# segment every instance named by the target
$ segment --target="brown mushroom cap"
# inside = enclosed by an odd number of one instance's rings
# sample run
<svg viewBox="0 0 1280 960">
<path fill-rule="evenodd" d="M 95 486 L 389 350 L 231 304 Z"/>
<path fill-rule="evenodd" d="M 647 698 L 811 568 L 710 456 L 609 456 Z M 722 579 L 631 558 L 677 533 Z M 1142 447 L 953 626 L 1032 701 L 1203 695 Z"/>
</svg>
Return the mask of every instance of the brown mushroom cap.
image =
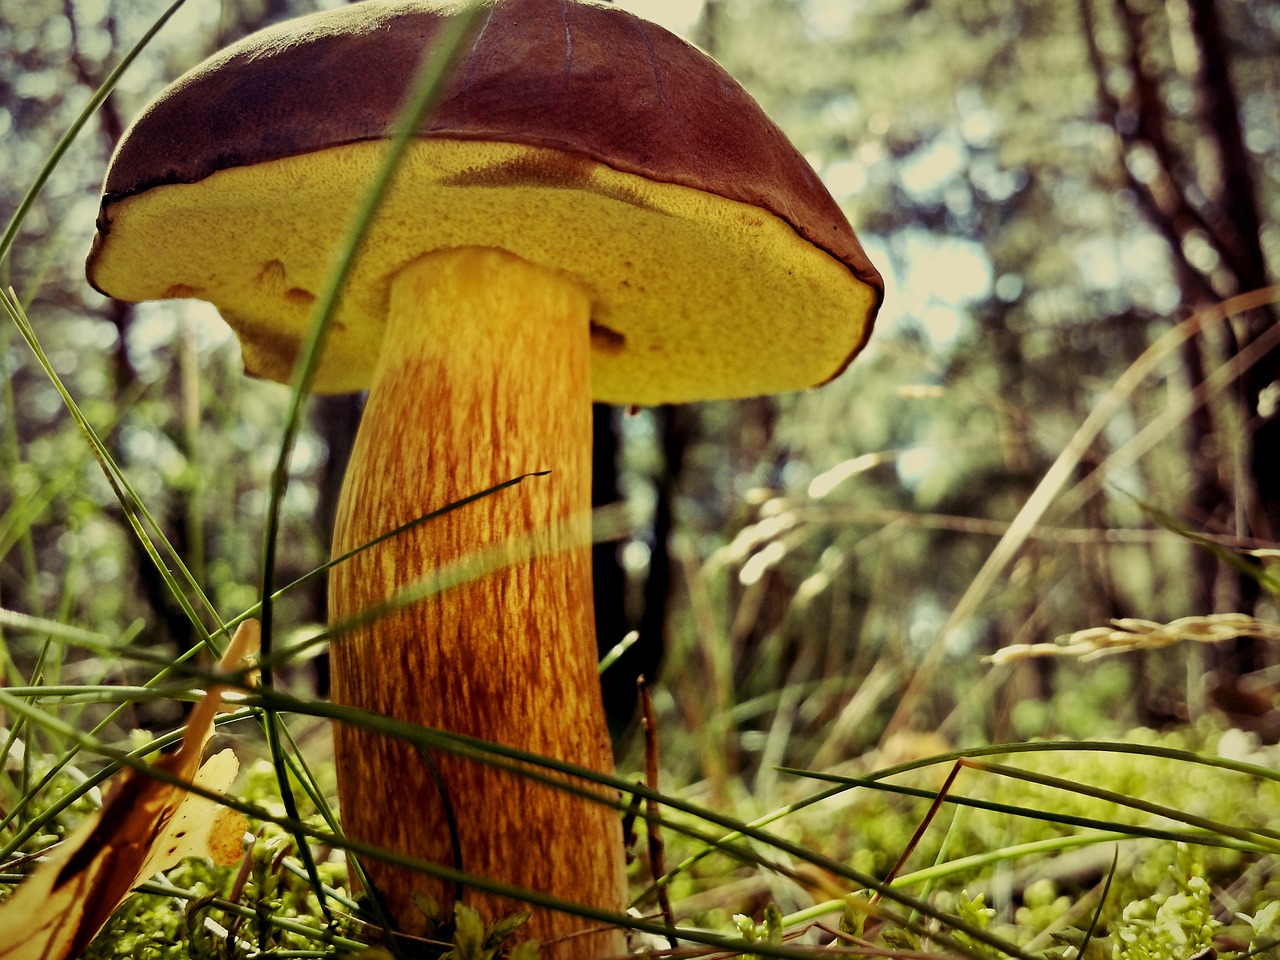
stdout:
<svg viewBox="0 0 1280 960">
<path fill-rule="evenodd" d="M 882 295 L 882 283 L 838 207 L 811 169 L 755 102 L 711 59 L 668 32 L 608 5 L 560 0 L 498 0 L 404 161 L 354 269 L 315 381 L 317 391 L 342 392 L 366 387 L 382 340 L 389 276 L 426 251 L 464 246 L 493 246 L 578 279 L 592 299 L 593 388 L 596 399 L 641 404 L 745 396 L 803 388 L 835 377 L 864 344 Z M 457 4 L 435 0 L 368 1 L 284 23 L 228 48 L 179 79 L 147 108 L 122 139 L 108 173 L 87 274 L 97 289 L 128 301 L 193 296 L 213 302 L 240 335 L 249 372 L 286 381 L 311 322 L 311 308 L 381 156 L 382 143 L 422 57 Z"/>
</svg>

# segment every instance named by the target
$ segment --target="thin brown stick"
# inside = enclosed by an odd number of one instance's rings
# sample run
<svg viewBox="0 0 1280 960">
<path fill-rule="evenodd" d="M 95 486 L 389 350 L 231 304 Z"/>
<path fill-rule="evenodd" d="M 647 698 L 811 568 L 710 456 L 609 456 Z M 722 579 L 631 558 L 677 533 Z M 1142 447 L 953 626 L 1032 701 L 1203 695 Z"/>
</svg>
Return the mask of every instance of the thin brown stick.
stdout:
<svg viewBox="0 0 1280 960">
<path fill-rule="evenodd" d="M 944 802 L 961 768 L 965 763 L 964 759 L 956 761 L 921 823 L 908 842 L 898 860 L 884 879 L 885 886 L 891 884 L 903 868 Z M 881 891 L 876 891 L 870 899 L 871 904 L 877 903 L 881 897 Z"/>
<path fill-rule="evenodd" d="M 645 800 L 645 807 L 650 867 L 654 882 L 654 889 L 662 916 L 668 927 L 674 930 L 676 921 L 667 886 L 661 880 L 667 873 L 665 865 L 665 846 L 660 829 L 660 811 L 658 801 L 650 797 Z M 641 723 L 644 735 L 645 774 L 647 787 L 655 793 L 658 789 L 659 756 L 656 715 L 645 676 L 641 675 L 636 678 L 641 711 Z M 668 933 L 667 937 L 672 950 L 678 949 L 679 945 L 674 933 Z"/>
</svg>

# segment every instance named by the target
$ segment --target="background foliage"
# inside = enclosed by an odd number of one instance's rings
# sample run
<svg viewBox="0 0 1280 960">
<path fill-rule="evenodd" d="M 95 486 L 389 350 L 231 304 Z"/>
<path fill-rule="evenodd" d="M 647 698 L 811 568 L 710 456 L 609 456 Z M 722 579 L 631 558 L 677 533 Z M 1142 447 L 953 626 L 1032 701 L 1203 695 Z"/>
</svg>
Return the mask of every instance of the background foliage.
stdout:
<svg viewBox="0 0 1280 960">
<path fill-rule="evenodd" d="M 630 729 L 635 672 L 654 673 L 666 778 L 708 796 L 767 808 L 789 795 L 776 764 L 832 769 L 870 753 L 886 763 L 968 744 L 1043 736 L 1112 737 L 1138 724 L 1201 731 L 1229 726 L 1269 742 L 1278 736 L 1273 648 L 1265 639 L 1180 647 L 1088 664 L 1041 659 L 991 667 L 982 655 L 1131 616 L 1158 621 L 1234 610 L 1276 620 L 1275 599 L 1259 583 L 1280 523 L 1280 352 L 1269 298 L 1222 320 L 1214 305 L 1274 282 L 1280 247 L 1280 8 L 1265 0 L 707 0 L 688 28 L 763 103 L 823 176 L 889 281 L 888 301 L 871 347 L 840 380 L 809 394 L 680 408 L 596 412 L 599 501 L 628 500 L 638 520 L 630 539 L 597 549 L 598 619 L 603 650 L 635 630 L 640 638 L 604 682 L 618 730 Z M 200 304 L 119 305 L 90 291 L 82 272 L 105 162 L 131 115 L 171 77 L 247 31 L 313 7 L 288 0 L 189 2 L 151 45 L 57 169 L 2 266 L 56 369 L 222 616 L 233 617 L 256 601 L 266 486 L 279 438 L 283 390 L 242 377 L 237 349 L 212 311 Z M 0 332 L 0 608 L 85 627 L 171 657 L 200 636 L 128 529 L 118 503 L 45 374 L 11 325 Z M 161 7 L 117 0 L 0 0 L 0 210 L 8 217 L 76 113 Z M 277 581 L 288 583 L 325 560 L 329 517 L 359 408 L 357 399 L 318 399 L 292 465 Z M 986 590 L 973 588 L 982 565 L 1089 415 L 1105 398 L 1117 406 L 1071 460 L 1063 490 Z M 46 683 L 130 678 L 129 664 L 72 655 L 43 667 Z M 0 628 L 8 682 L 29 683 L 45 638 Z M 324 619 L 322 582 L 281 601 L 279 628 L 305 635 Z M 1124 371 L 1190 316 L 1206 318 L 1198 332 L 1157 351 L 1151 375 L 1118 394 Z M 121 730 L 173 724 L 181 706 L 149 703 L 120 719 Z M 322 661 L 286 672 L 294 689 L 324 693 Z"/>
</svg>

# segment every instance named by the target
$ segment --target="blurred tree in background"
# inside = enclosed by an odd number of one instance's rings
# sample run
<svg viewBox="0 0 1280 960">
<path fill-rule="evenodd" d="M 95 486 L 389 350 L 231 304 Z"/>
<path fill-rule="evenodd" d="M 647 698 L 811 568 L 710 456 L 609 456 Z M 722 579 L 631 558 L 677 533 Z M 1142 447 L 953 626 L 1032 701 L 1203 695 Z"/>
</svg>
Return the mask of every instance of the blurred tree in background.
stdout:
<svg viewBox="0 0 1280 960">
<path fill-rule="evenodd" d="M 889 731 L 934 730 L 953 740 L 1110 732 L 1127 723 L 1182 721 L 1225 706 L 1236 723 L 1265 724 L 1249 697 L 1269 651 L 1253 643 L 1220 662 L 1207 701 L 1199 649 L 1084 666 L 1040 661 L 992 669 L 981 655 L 1130 615 L 1158 620 L 1228 609 L 1274 615 L 1254 578 L 1169 530 L 1165 517 L 1233 552 L 1273 545 L 1280 522 L 1280 353 L 1274 307 L 1263 305 L 1188 335 L 1089 440 L 1062 494 L 990 588 L 952 616 L 999 538 L 1092 410 L 1162 334 L 1227 297 L 1263 287 L 1280 273 L 1280 8 L 1264 0 L 704 0 L 691 33 L 759 98 L 826 180 L 891 284 L 873 346 L 839 380 L 810 394 L 671 410 L 597 412 L 599 499 L 628 499 L 640 517 L 633 539 L 599 549 L 601 648 L 636 630 L 640 640 L 605 682 L 620 718 L 629 712 L 636 671 L 651 674 L 666 647 L 657 702 L 667 729 L 698 731 L 687 754 L 670 758 L 678 776 L 749 774 L 766 789 L 774 762 L 831 764 L 877 746 Z M 218 611 L 231 617 L 256 600 L 265 486 L 279 438 L 284 390 L 242 377 L 236 344 L 202 304 L 111 304 L 86 287 L 82 270 L 106 159 L 129 119 L 167 81 L 228 41 L 314 4 L 284 0 L 211 4 L 190 0 L 141 58 L 55 173 L 3 267 L 55 366 Z M 0 606 L 121 634 L 140 619 L 139 644 L 169 652 L 194 642 L 190 621 L 138 544 L 60 399 L 15 331 L 5 327 L 0 455 Z M 0 0 L 0 209 L 7 218 L 92 90 L 163 9 L 157 3 Z M 322 400 L 294 459 L 277 581 L 287 583 L 325 560 L 327 522 L 359 401 Z M 288 596 L 276 623 L 303 632 L 323 618 L 322 580 Z M 13 638 L 9 657 L 34 656 L 31 638 Z"/>
<path fill-rule="evenodd" d="M 692 606 L 674 615 L 674 628 L 707 650 L 728 642 L 736 675 L 730 686 L 746 725 L 770 732 L 761 749 L 784 743 L 828 762 L 879 742 L 884 722 L 969 737 L 1098 732 L 1116 721 L 1187 719 L 1201 709 L 1200 654 L 1129 661 L 1130 672 L 1027 664 L 1009 673 L 978 668 L 976 655 L 1127 616 L 1161 618 L 1255 607 L 1258 582 L 1162 529 L 1147 506 L 1234 549 L 1265 545 L 1275 538 L 1276 331 L 1272 310 L 1260 308 L 1189 338 L 1106 424 L 1081 457 L 1074 482 L 974 611 L 948 619 L 991 547 L 1100 398 L 1158 336 L 1224 297 L 1262 287 L 1275 275 L 1280 17 L 1273 4 L 1114 0 L 1053 4 L 1008 2 L 852 3 L 719 0 L 701 21 L 702 38 L 796 138 L 850 214 L 891 279 L 888 307 L 870 351 L 844 378 L 818 392 L 789 400 L 771 421 L 746 404 L 700 413 L 714 445 L 760 452 L 752 472 L 737 470 L 700 489 L 691 471 L 681 534 L 701 557 L 702 590 L 723 591 L 719 638 Z M 1149 452 L 1131 459 L 1125 449 L 1148 423 L 1195 396 L 1203 403 L 1165 424 Z M 1233 371 L 1237 382 L 1205 390 L 1209 375 Z M 1239 678 L 1228 672 L 1216 678 L 1222 693 L 1238 693 Z M 1257 644 L 1231 670 L 1260 667 Z"/>
</svg>

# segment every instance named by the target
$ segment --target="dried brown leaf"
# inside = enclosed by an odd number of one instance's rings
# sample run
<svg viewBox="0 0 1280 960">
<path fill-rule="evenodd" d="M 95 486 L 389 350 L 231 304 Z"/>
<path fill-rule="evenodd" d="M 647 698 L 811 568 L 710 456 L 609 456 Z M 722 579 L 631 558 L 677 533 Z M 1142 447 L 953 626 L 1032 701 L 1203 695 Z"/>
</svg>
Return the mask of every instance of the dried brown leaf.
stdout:
<svg viewBox="0 0 1280 960">
<path fill-rule="evenodd" d="M 204 855 L 225 863 L 245 831 L 243 818 L 212 801 L 132 768 L 119 774 L 110 786 L 103 807 L 63 840 L 0 908 L 0 960 L 62 960 L 80 955 L 113 913 L 141 881 L 189 856 Z M 152 767 L 211 791 L 226 792 L 238 771 L 238 761 L 229 749 L 200 764 L 204 750 L 214 731 L 213 720 L 221 709 L 223 688 L 211 688 L 193 709 L 178 750 L 157 760 Z M 257 621 L 245 621 L 238 629 L 219 666 L 226 671 L 237 669 L 258 650 L 259 632 Z"/>
</svg>

